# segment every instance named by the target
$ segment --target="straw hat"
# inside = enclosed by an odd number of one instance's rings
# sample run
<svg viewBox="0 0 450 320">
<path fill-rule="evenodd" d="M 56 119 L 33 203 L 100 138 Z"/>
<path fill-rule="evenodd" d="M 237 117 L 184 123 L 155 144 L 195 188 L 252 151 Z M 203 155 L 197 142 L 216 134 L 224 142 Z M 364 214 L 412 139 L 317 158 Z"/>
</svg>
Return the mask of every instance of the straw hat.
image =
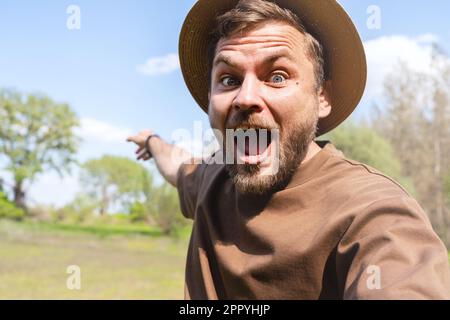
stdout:
<svg viewBox="0 0 450 320">
<path fill-rule="evenodd" d="M 289 9 L 298 15 L 306 29 L 310 33 L 323 45 L 325 52 L 325 63 L 326 73 L 330 82 L 330 91 L 332 110 L 330 115 L 319 122 L 318 136 L 323 134 L 333 129 L 345 120 L 354 110 L 362 97 L 366 84 L 367 68 L 365 54 L 362 42 L 357 30 L 350 17 L 336 0 L 271 0 L 281 7 Z M 230 10 L 236 6 L 239 0 L 198 0 L 186 17 L 180 34 L 179 45 L 179 54 L 182 73 L 187 87 L 196 101 L 206 113 L 208 109 L 208 90 L 207 49 L 211 31 L 215 28 L 216 17 Z"/>
</svg>

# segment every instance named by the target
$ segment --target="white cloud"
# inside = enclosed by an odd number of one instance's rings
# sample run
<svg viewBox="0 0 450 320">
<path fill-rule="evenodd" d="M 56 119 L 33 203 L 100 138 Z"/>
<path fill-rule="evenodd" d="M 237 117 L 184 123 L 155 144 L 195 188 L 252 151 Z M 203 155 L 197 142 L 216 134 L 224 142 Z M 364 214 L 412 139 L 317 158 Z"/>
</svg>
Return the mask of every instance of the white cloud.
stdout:
<svg viewBox="0 0 450 320">
<path fill-rule="evenodd" d="M 401 60 L 407 64 L 412 70 L 423 72 L 428 72 L 431 61 L 433 44 L 439 41 L 438 36 L 429 33 L 414 37 L 409 37 L 402 35 L 383 36 L 372 40 L 366 41 L 364 45 L 366 53 L 368 66 L 368 76 L 366 90 L 361 105 L 365 109 L 360 111 L 366 114 L 370 111 L 370 108 L 374 102 L 382 103 L 383 91 L 383 82 L 385 78 Z"/>
<path fill-rule="evenodd" d="M 431 44 L 438 43 L 440 40 L 438 35 L 430 33 L 426 33 L 426 34 L 419 35 L 419 36 L 415 38 L 419 43 L 427 44 Z"/>
<path fill-rule="evenodd" d="M 430 40 L 430 35 L 415 38 L 410 38 L 403 36 L 386 36 L 365 42 L 365 46 L 368 64 L 368 74 L 367 93 L 368 97 L 374 98 L 382 93 L 382 84 L 385 77 L 400 60 L 404 61 L 408 66 L 417 71 L 428 71 L 431 60 L 431 47 L 430 42 L 425 40 Z"/>
<path fill-rule="evenodd" d="M 132 131 L 128 128 L 124 128 L 116 127 L 107 123 L 91 118 L 81 118 L 81 128 L 77 129 L 77 134 L 86 141 L 92 142 L 111 143 L 125 143 L 127 137 L 131 135 Z"/>
<path fill-rule="evenodd" d="M 147 60 L 146 63 L 137 67 L 138 72 L 143 73 L 141 74 L 152 76 L 172 73 L 180 68 L 178 55 L 173 53 L 164 56 L 158 57 L 152 57 Z"/>
</svg>

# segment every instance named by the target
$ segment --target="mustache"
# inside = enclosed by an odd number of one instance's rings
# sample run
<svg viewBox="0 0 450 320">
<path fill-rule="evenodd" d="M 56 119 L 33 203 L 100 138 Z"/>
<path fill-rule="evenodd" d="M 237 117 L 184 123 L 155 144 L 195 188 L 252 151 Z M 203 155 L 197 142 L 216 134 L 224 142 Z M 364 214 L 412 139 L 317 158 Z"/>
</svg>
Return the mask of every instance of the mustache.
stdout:
<svg viewBox="0 0 450 320">
<path fill-rule="evenodd" d="M 227 129 L 231 129 L 235 130 L 244 127 L 248 128 L 267 129 L 267 130 L 278 129 L 280 128 L 276 122 L 265 119 L 258 116 L 255 113 L 241 112 L 237 113 L 230 118 L 228 120 L 225 127 Z"/>
</svg>

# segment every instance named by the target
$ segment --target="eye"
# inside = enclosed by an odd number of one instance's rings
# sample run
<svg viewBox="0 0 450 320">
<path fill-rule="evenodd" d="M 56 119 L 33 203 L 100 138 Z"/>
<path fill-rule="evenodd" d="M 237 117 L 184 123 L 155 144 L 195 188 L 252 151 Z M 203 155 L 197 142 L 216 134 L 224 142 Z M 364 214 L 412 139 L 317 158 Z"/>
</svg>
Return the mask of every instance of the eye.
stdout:
<svg viewBox="0 0 450 320">
<path fill-rule="evenodd" d="M 240 84 L 239 80 L 231 76 L 226 76 L 221 79 L 221 82 L 224 86 L 229 87 L 236 86 Z"/>
<path fill-rule="evenodd" d="M 278 84 L 282 83 L 286 81 L 286 79 L 283 75 L 279 74 L 273 74 L 275 75 L 271 76 L 270 81 L 274 83 Z"/>
</svg>

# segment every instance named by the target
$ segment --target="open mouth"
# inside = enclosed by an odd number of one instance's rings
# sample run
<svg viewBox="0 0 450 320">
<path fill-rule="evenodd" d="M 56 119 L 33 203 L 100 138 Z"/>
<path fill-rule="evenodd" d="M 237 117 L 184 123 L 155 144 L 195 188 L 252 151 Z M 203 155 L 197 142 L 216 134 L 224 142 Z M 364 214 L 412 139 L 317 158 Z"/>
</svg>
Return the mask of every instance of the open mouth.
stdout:
<svg viewBox="0 0 450 320">
<path fill-rule="evenodd" d="M 266 161 L 270 155 L 272 143 L 272 133 L 270 129 L 264 128 L 238 128 L 234 130 L 234 144 L 235 154 L 238 160 L 238 163 L 253 164 L 260 164 Z"/>
</svg>

